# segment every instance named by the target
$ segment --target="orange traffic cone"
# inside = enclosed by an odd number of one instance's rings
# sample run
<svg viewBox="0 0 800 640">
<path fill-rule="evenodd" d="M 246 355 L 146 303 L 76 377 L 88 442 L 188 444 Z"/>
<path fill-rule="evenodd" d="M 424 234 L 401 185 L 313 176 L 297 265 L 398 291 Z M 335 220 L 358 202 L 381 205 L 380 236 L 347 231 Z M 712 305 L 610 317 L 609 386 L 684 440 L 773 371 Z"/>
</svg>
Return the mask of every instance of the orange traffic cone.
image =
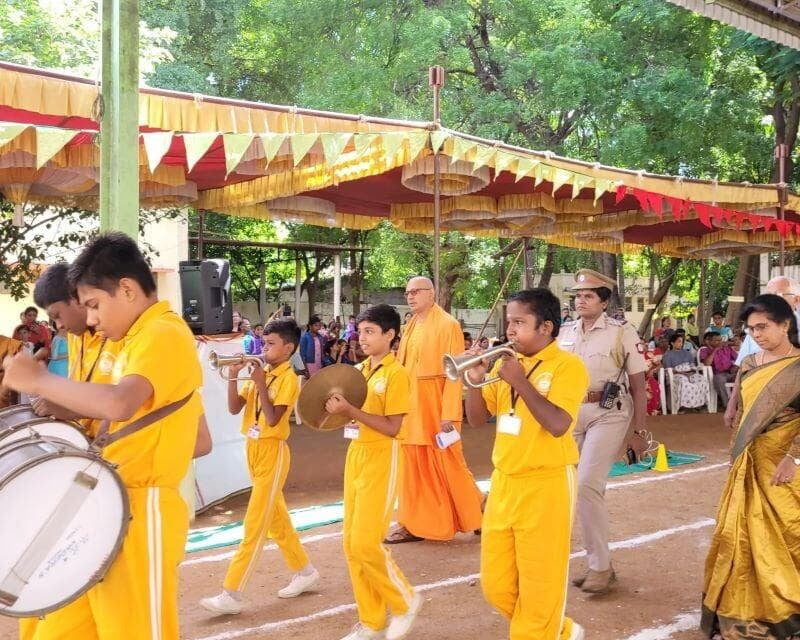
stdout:
<svg viewBox="0 0 800 640">
<path fill-rule="evenodd" d="M 659 472 L 665 472 L 670 470 L 667 458 L 667 451 L 665 446 L 663 443 L 658 445 L 656 460 L 652 470 Z"/>
</svg>

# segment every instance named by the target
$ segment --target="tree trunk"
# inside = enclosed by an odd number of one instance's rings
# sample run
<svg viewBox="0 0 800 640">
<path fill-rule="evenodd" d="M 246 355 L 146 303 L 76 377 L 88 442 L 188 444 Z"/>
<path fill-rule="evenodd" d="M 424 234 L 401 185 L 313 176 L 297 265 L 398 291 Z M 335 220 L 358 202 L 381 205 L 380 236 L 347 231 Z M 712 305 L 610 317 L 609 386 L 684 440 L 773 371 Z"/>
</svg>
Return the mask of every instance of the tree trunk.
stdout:
<svg viewBox="0 0 800 640">
<path fill-rule="evenodd" d="M 718 309 L 715 309 L 716 299 L 719 280 L 719 274 L 720 264 L 717 262 L 712 262 L 709 279 L 710 279 L 708 288 L 707 301 L 707 310 L 706 315 L 710 323 L 711 316 Z"/>
<path fill-rule="evenodd" d="M 363 274 L 363 260 L 364 252 L 359 252 L 351 251 L 349 255 L 350 267 L 351 272 L 349 281 L 350 287 L 350 292 L 353 310 L 352 313 L 357 316 L 360 312 L 360 299 L 362 294 Z M 351 246 L 356 246 L 359 241 L 359 235 L 357 231 L 350 230 L 348 234 L 348 239 Z"/>
<path fill-rule="evenodd" d="M 260 270 L 259 297 L 259 317 L 262 324 L 264 323 L 266 316 L 267 297 L 266 292 L 266 264 L 262 261 L 259 266 Z"/>
<path fill-rule="evenodd" d="M 655 296 L 655 282 L 657 271 L 657 264 L 658 258 L 654 252 L 650 251 L 649 254 L 650 269 L 649 276 L 648 304 L 653 305 Z"/>
<path fill-rule="evenodd" d="M 673 282 L 682 258 L 672 258 L 670 260 L 666 276 L 660 282 L 659 288 L 655 293 L 653 297 L 652 307 L 646 311 L 639 327 L 639 334 L 644 335 L 651 324 L 653 316 L 656 310 L 662 303 L 666 297 Z"/>
<path fill-rule="evenodd" d="M 617 282 L 617 255 L 606 252 L 597 251 L 593 252 L 599 272 Z M 621 307 L 619 293 L 615 287 L 608 305 L 609 312 Z"/>
<path fill-rule="evenodd" d="M 623 311 L 626 309 L 626 302 L 624 266 L 624 259 L 620 256 L 617 260 L 617 268 L 618 294 L 620 302 L 620 306 Z"/>
<path fill-rule="evenodd" d="M 555 266 L 556 246 L 548 243 L 547 245 L 545 261 L 538 286 L 546 288 L 549 287 L 550 282 Z"/>
<path fill-rule="evenodd" d="M 745 302 L 752 299 L 758 294 L 759 272 L 759 256 L 744 256 L 740 258 L 731 296 L 744 298 Z M 736 302 L 730 302 L 727 309 L 726 318 L 726 323 L 732 327 L 738 324 L 738 318 L 744 303 Z"/>
</svg>

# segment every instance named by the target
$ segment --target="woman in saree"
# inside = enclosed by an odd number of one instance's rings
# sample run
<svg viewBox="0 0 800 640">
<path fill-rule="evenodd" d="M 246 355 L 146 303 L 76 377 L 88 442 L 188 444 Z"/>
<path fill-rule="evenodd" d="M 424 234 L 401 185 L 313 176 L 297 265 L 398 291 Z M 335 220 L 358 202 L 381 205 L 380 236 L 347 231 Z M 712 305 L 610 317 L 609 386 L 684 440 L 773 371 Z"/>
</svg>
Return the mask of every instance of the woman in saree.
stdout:
<svg viewBox="0 0 800 640">
<path fill-rule="evenodd" d="M 760 295 L 742 311 L 741 318 L 762 351 L 744 359 L 737 383 L 741 405 L 733 443 L 731 470 L 721 498 L 716 525 L 706 563 L 701 626 L 707 637 L 726 640 L 787 640 L 800 635 L 800 478 L 795 479 L 800 457 L 800 357 L 796 319 L 789 304 L 778 295 Z"/>
</svg>

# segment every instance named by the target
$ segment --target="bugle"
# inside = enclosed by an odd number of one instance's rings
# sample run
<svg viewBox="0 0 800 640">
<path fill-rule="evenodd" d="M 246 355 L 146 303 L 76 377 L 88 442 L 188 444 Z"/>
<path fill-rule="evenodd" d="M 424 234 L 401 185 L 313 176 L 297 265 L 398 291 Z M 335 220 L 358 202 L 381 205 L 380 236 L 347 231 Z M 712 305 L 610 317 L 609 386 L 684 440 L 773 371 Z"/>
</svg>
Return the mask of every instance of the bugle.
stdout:
<svg viewBox="0 0 800 640">
<path fill-rule="evenodd" d="M 465 384 L 473 388 L 480 388 L 498 381 L 499 377 L 490 378 L 478 383 L 472 382 L 467 374 L 469 369 L 484 360 L 494 360 L 501 355 L 506 354 L 513 357 L 516 353 L 513 347 L 513 343 L 509 342 L 504 344 L 498 345 L 476 355 L 468 354 L 457 356 L 447 354 L 443 356 L 443 366 L 446 377 L 453 382 L 463 378 Z"/>
<path fill-rule="evenodd" d="M 258 357 L 241 353 L 233 355 L 222 355 L 212 350 L 209 354 L 208 359 L 211 368 L 217 371 L 220 376 L 225 380 L 229 381 L 237 379 L 250 381 L 251 377 L 233 378 L 228 375 L 228 367 L 246 364 L 250 364 L 253 366 L 264 367 L 264 362 Z"/>
</svg>

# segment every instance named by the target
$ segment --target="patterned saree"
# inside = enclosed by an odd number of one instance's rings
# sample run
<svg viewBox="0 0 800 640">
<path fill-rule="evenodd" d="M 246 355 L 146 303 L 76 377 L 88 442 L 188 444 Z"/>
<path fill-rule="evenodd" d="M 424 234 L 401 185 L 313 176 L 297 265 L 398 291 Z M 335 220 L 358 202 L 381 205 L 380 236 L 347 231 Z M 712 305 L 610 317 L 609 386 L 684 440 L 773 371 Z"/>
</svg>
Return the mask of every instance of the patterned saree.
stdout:
<svg viewBox="0 0 800 640">
<path fill-rule="evenodd" d="M 800 634 L 800 472 L 791 483 L 772 486 L 771 480 L 777 465 L 788 450 L 800 427 L 800 413 L 798 401 L 800 394 L 800 357 L 788 357 L 743 371 L 740 384 L 741 420 L 734 440 L 730 473 L 721 498 L 715 530 L 706 562 L 701 627 L 708 637 L 719 632 L 725 640 L 784 640 Z"/>
</svg>

